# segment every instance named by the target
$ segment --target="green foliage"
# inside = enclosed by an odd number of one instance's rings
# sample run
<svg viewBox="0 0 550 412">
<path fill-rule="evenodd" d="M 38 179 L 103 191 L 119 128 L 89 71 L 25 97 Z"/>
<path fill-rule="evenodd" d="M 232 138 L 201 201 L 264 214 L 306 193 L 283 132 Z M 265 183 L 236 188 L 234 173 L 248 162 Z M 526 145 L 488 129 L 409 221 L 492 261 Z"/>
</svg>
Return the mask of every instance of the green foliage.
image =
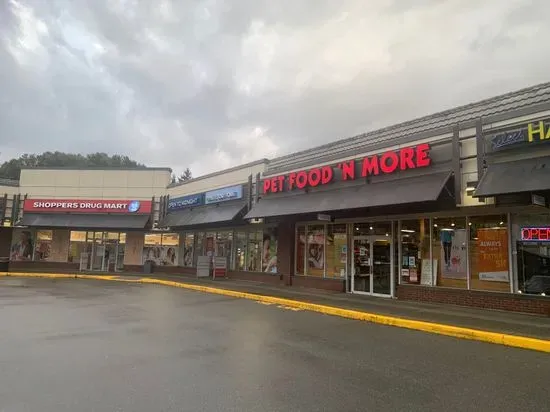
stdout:
<svg viewBox="0 0 550 412">
<path fill-rule="evenodd" d="M 188 180 L 192 179 L 192 173 L 190 169 L 186 168 L 178 177 L 174 174 L 172 174 L 171 181 L 172 184 L 181 183 Z"/>
<path fill-rule="evenodd" d="M 109 168 L 121 168 L 138 169 L 145 168 L 145 165 L 139 163 L 131 159 L 127 156 L 116 155 L 110 156 L 108 154 L 99 152 L 86 155 L 65 153 L 56 151 L 57 152 L 46 152 L 37 155 L 31 154 L 25 154 L 16 159 L 12 159 L 1 164 L 0 167 L 0 177 L 10 179 L 18 180 L 20 176 L 20 170 L 23 168 L 36 168 L 40 167 L 63 168 L 84 168 L 88 167 Z"/>
</svg>

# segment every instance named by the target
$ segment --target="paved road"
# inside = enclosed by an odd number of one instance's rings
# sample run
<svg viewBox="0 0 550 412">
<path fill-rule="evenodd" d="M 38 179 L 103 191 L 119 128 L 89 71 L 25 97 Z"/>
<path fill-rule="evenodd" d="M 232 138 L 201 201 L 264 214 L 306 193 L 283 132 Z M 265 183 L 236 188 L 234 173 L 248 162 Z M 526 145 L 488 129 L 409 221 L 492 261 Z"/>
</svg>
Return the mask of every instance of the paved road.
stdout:
<svg viewBox="0 0 550 412">
<path fill-rule="evenodd" d="M 133 412 L 182 411 L 466 411 L 548 411 L 549 400 L 550 355 L 463 340 L 259 304 L 255 302 L 158 286 L 82 280 L 11 279 L 0 279 L 0 412 L 128 411 Z"/>
</svg>

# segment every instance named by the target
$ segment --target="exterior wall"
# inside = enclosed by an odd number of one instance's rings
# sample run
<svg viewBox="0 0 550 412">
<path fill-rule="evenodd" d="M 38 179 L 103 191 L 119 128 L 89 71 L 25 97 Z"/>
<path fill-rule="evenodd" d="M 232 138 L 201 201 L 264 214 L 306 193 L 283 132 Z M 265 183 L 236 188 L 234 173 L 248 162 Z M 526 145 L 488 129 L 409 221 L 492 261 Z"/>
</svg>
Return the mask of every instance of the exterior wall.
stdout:
<svg viewBox="0 0 550 412">
<path fill-rule="evenodd" d="M 33 198 L 51 198 L 106 199 L 127 199 L 146 200 L 164 195 L 171 180 L 171 170 L 167 168 L 151 168 L 147 169 L 121 170 L 105 170 L 83 169 L 70 170 L 64 169 L 25 169 L 21 170 L 20 193 Z"/>
<path fill-rule="evenodd" d="M 200 177 L 175 185 L 169 186 L 166 192 L 171 199 L 191 194 L 199 193 L 235 185 L 246 183 L 250 175 L 254 176 L 258 173 L 263 173 L 268 162 L 265 159 L 260 161 L 247 164 Z"/>
<path fill-rule="evenodd" d="M 425 301 L 437 303 L 449 304 L 487 309 L 502 310 L 528 313 L 546 316 L 550 316 L 550 299 L 545 297 L 511 294 L 492 292 L 454 289 L 450 288 L 432 287 L 409 285 L 399 285 L 397 288 L 397 299 L 412 301 Z"/>
</svg>

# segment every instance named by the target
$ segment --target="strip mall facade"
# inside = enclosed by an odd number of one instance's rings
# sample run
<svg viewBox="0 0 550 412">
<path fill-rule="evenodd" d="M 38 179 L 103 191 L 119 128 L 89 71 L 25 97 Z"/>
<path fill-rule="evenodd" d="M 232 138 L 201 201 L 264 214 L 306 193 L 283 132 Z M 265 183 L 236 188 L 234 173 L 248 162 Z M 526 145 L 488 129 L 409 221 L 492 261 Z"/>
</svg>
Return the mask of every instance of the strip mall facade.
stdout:
<svg viewBox="0 0 550 412">
<path fill-rule="evenodd" d="M 147 169 L 139 171 L 103 171 L 23 170 L 18 185 L 4 185 L 4 226 L 0 232 L 1 255 L 11 254 L 10 270 L 53 270 L 142 271 L 145 262 L 156 262 L 156 272 L 208 277 L 213 271 L 223 276 L 293 286 L 300 286 L 407 300 L 428 301 L 550 315 L 550 198 L 550 84 L 544 84 L 280 158 L 258 161 L 171 186 L 169 169 Z"/>
</svg>

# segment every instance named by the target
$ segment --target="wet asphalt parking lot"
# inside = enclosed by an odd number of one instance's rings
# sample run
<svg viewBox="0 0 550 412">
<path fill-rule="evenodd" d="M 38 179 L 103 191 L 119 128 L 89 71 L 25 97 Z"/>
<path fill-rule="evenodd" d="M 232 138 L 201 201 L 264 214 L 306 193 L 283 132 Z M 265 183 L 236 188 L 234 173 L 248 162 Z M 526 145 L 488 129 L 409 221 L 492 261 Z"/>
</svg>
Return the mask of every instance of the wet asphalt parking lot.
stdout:
<svg viewBox="0 0 550 412">
<path fill-rule="evenodd" d="M 61 280 L 0 278 L 0 412 L 69 412 L 245 411 L 540 411 L 549 409 L 550 358 L 547 354 L 458 339 L 261 304 L 251 301 L 160 286 L 88 280 Z"/>
</svg>

